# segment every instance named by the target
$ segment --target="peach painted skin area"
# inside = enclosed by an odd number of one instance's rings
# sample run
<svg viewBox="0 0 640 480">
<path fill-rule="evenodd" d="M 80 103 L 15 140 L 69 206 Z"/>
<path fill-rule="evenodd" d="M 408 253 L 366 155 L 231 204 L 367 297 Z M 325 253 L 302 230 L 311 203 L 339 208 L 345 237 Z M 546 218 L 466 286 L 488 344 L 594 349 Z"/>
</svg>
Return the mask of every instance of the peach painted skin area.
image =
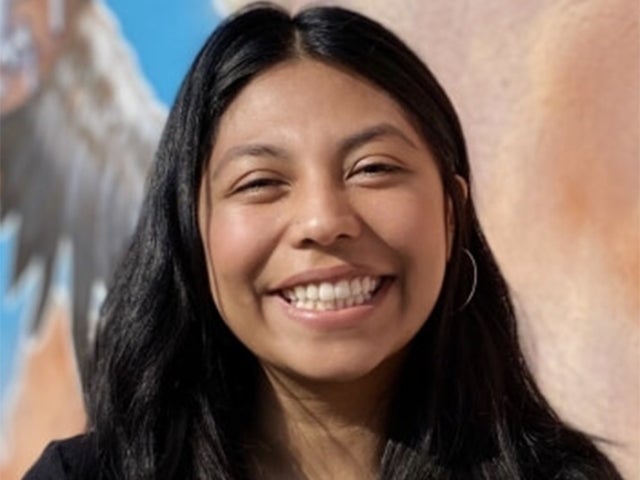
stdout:
<svg viewBox="0 0 640 480">
<path fill-rule="evenodd" d="M 437 166 L 429 150 L 399 106 L 381 90 L 334 67 L 310 60 L 295 60 L 280 64 L 254 79 L 231 104 L 222 117 L 200 191 L 199 222 L 205 249 L 213 297 L 220 313 L 235 335 L 258 357 L 277 396 L 284 391 L 288 398 L 318 400 L 318 391 L 327 396 L 320 418 L 330 414 L 335 398 L 348 399 L 348 409 L 373 412 L 357 402 L 379 402 L 389 388 L 403 350 L 427 319 L 438 297 L 443 280 L 453 228 L 447 218 L 446 201 Z M 364 279 L 359 287 L 373 289 L 371 296 L 319 303 L 297 302 L 293 293 L 314 284 L 322 290 L 343 281 L 338 291 L 357 278 Z"/>
</svg>

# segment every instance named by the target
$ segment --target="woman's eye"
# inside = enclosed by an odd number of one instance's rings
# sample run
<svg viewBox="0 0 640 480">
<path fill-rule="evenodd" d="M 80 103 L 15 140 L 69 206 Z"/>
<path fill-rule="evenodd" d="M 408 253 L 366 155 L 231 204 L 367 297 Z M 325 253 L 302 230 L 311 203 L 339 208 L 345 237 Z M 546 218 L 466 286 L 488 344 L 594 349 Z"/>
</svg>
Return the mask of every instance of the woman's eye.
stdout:
<svg viewBox="0 0 640 480">
<path fill-rule="evenodd" d="M 233 193 L 247 192 L 258 191 L 282 185 L 282 181 L 278 179 L 272 178 L 258 178 L 243 183 L 236 187 Z"/>
<path fill-rule="evenodd" d="M 399 166 L 388 163 L 383 163 L 380 162 L 376 163 L 370 163 L 357 167 L 352 171 L 352 175 L 365 174 L 363 175 L 371 176 L 384 174 L 398 172 L 401 170 Z"/>
</svg>

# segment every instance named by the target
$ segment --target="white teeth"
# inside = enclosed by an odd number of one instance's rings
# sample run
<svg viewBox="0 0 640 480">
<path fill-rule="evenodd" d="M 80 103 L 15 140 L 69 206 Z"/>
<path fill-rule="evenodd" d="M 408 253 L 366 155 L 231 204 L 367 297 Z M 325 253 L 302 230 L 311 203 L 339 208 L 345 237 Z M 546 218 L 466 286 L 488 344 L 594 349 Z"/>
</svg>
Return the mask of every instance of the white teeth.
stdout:
<svg viewBox="0 0 640 480">
<path fill-rule="evenodd" d="M 319 290 L 317 286 L 313 284 L 309 284 L 306 288 L 306 299 L 309 300 L 317 300 L 319 297 Z"/>
<path fill-rule="evenodd" d="M 335 298 L 333 285 L 326 282 L 320 283 L 319 292 L 319 299 L 326 302 L 335 300 Z M 309 289 L 309 287 L 306 288 Z"/>
<path fill-rule="evenodd" d="M 310 310 L 332 310 L 346 308 L 362 304 L 371 299 L 372 294 L 378 287 L 381 281 L 380 277 L 363 276 L 347 280 L 341 280 L 335 283 L 324 282 L 317 284 L 298 285 L 293 288 L 287 289 L 282 292 L 283 297 L 289 301 L 295 308 Z"/>
<path fill-rule="evenodd" d="M 349 283 L 345 280 L 344 280 L 337 283 L 334 288 L 335 297 L 338 299 L 345 299 L 351 296 L 351 291 Z"/>
<path fill-rule="evenodd" d="M 350 283 L 351 293 L 352 295 L 356 295 L 361 293 L 362 291 L 362 286 L 361 282 L 359 278 L 354 278 Z"/>
</svg>

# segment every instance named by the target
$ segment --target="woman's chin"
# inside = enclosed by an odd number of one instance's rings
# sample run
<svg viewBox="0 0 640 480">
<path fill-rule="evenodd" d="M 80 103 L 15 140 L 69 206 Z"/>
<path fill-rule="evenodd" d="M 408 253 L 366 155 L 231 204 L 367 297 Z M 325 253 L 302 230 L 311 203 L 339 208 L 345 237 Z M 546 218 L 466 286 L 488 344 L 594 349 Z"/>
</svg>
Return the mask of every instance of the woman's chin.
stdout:
<svg viewBox="0 0 640 480">
<path fill-rule="evenodd" d="M 392 377 L 399 367 L 401 356 L 396 353 L 387 358 L 378 358 L 379 352 L 371 352 L 351 352 L 340 355 L 336 354 L 323 354 L 314 359 L 310 358 L 302 362 L 292 362 L 286 365 L 271 365 L 268 370 L 277 372 L 278 377 L 283 376 L 294 382 L 302 385 L 311 386 L 315 384 L 319 386 L 333 384 L 357 384 L 369 378 L 376 377 L 380 375 Z"/>
</svg>

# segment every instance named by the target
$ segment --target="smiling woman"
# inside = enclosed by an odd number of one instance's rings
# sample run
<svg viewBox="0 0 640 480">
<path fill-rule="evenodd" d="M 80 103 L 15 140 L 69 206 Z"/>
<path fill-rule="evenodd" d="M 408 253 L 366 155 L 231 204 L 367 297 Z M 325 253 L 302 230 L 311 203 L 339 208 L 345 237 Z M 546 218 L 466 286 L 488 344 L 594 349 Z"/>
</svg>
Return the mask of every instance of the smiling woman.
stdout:
<svg viewBox="0 0 640 480">
<path fill-rule="evenodd" d="M 587 437 L 563 424 L 541 396 L 521 354 L 509 292 L 485 240 L 475 213 L 464 139 L 453 106 L 430 72 L 404 44 L 381 26 L 357 14 L 336 8 L 312 8 L 293 15 L 261 3 L 230 18 L 210 37 L 188 73 L 164 131 L 136 233 L 111 286 L 103 311 L 89 383 L 90 430 L 81 437 L 51 444 L 27 478 L 56 470 L 58 477 L 114 478 L 301 479 L 617 479 L 620 475 Z"/>
<path fill-rule="evenodd" d="M 403 349 L 416 334 L 433 309 L 443 281 L 453 223 L 446 221 L 445 198 L 436 162 L 400 107 L 384 92 L 360 78 L 319 61 L 302 58 L 283 62 L 258 76 L 233 101 L 220 120 L 215 145 L 205 170 L 200 199 L 200 224 L 214 297 L 218 310 L 236 336 L 261 360 L 271 375 L 292 371 L 302 377 L 326 381 L 349 380 L 358 392 L 357 381 Z"/>
</svg>

